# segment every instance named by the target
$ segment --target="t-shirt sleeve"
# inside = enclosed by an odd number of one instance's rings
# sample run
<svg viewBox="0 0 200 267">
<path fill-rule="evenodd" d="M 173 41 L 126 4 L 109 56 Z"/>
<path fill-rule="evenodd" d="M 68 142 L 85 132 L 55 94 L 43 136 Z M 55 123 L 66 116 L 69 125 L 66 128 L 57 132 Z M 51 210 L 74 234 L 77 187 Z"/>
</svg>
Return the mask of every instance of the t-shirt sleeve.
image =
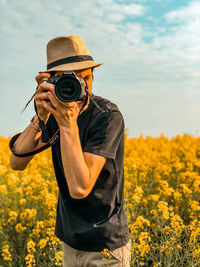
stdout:
<svg viewBox="0 0 200 267">
<path fill-rule="evenodd" d="M 22 133 L 17 133 L 19 134 L 14 135 L 11 139 L 9 143 L 9 147 L 12 152 L 13 152 L 13 147 L 15 142 L 21 134 Z"/>
<path fill-rule="evenodd" d="M 88 137 L 86 143 L 86 144 L 83 149 L 84 152 L 88 152 L 108 158 L 116 159 L 115 158 L 119 145 L 120 141 L 124 134 L 124 121 L 122 116 L 120 112 L 118 111 L 112 111 L 107 114 L 96 120 L 94 124 L 91 124 L 91 126 L 88 132 Z"/>
</svg>

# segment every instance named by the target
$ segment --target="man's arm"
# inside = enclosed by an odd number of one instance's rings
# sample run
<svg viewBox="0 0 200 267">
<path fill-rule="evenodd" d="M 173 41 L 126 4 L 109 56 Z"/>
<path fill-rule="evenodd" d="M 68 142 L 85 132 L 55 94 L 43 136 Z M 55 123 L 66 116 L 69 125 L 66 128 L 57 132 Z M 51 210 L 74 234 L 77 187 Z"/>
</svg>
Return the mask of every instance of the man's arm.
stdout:
<svg viewBox="0 0 200 267">
<path fill-rule="evenodd" d="M 30 124 L 21 134 L 15 142 L 13 146 L 13 151 L 14 149 L 15 153 L 22 153 L 29 152 L 35 149 L 36 149 L 40 142 L 39 140 L 41 135 L 33 126 L 33 125 Z M 11 154 L 10 163 L 12 169 L 17 170 L 24 170 L 33 157 L 34 156 L 26 157 L 22 158 L 14 156 L 14 154 Z M 38 120 L 37 116 L 34 116 L 33 124 L 36 125 L 38 125 Z"/>
<path fill-rule="evenodd" d="M 106 158 L 91 153 L 85 152 L 83 153 L 79 137 L 78 127 L 74 127 L 74 129 L 70 130 L 64 127 L 61 127 L 60 132 L 60 140 L 62 161 L 66 179 L 71 197 L 78 199 L 85 198 L 91 191 L 106 161 Z"/>
<path fill-rule="evenodd" d="M 41 133 L 39 132 L 30 124 L 22 133 L 15 142 L 13 146 L 15 153 L 22 153 L 29 152 L 37 148 L 43 144 L 40 140 Z M 45 78 L 49 78 L 51 76 L 47 73 L 44 73 L 37 75 L 35 79 L 36 79 L 38 85 L 38 89 L 36 90 L 35 97 L 35 101 L 37 108 L 38 114 L 41 119 L 46 123 L 49 117 L 50 113 L 43 108 L 42 103 L 47 99 L 48 99 L 47 95 L 47 91 L 53 87 L 52 85 L 47 83 L 43 83 L 43 79 Z M 26 157 L 22 158 L 14 156 L 14 154 L 12 154 L 10 159 L 10 163 L 11 167 L 15 170 L 24 170 L 30 161 L 33 157 L 34 156 Z M 34 126 L 35 124 L 37 129 L 38 127 L 38 117 L 36 116 L 35 115 L 33 122 Z"/>
</svg>

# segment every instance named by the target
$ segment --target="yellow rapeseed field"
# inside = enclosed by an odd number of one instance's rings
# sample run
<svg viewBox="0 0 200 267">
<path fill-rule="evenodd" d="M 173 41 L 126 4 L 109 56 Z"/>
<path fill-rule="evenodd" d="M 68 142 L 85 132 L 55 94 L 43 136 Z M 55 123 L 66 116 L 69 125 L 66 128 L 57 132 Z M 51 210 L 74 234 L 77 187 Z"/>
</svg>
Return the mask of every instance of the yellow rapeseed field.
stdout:
<svg viewBox="0 0 200 267">
<path fill-rule="evenodd" d="M 170 139 L 162 135 L 156 138 L 149 137 L 129 138 L 125 135 L 125 156 L 124 161 L 125 183 L 125 196 L 124 203 L 129 223 L 130 234 L 132 239 L 132 261 L 131 266 L 144 266 L 161 267 L 165 266 L 190 267 L 200 266 L 200 137 L 193 137 L 188 135 L 178 136 Z M 10 152 L 8 146 L 9 138 L 0 137 L 0 215 L 0 266 L 30 266 L 50 266 L 62 266 L 62 253 L 60 243 L 54 234 L 56 207 L 58 190 L 52 165 L 50 150 L 46 150 L 35 157 L 23 172 L 12 170 L 9 165 Z M 109 253 L 105 249 L 102 253 L 105 258 L 105 266 L 109 266 Z"/>
</svg>

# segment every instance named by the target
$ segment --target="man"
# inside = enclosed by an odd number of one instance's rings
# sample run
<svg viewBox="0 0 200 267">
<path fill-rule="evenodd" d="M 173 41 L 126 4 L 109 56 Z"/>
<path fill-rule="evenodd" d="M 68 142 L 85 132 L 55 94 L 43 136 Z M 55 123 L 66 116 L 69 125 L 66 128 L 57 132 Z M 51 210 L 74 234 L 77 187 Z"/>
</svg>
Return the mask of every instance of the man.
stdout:
<svg viewBox="0 0 200 267">
<path fill-rule="evenodd" d="M 115 104 L 101 97 L 92 95 L 92 88 L 93 68 L 100 66 L 103 63 L 95 63 L 81 37 L 77 35 L 66 37 L 58 37 L 50 41 L 47 45 L 47 69 L 35 77 L 38 85 L 34 98 L 37 112 L 30 124 L 18 138 L 11 142 L 13 147 L 10 161 L 12 169 L 23 170 L 33 157 L 29 156 L 23 158 L 17 157 L 17 154 L 24 153 L 36 149 L 42 145 L 39 119 L 45 123 L 50 137 L 59 129 L 61 138 L 52 146 L 52 156 L 55 173 L 59 188 L 59 192 L 55 233 L 62 242 L 64 266 L 106 266 L 101 253 L 102 249 L 108 249 L 110 254 L 108 261 L 109 266 L 130 266 L 130 246 L 128 226 L 123 205 L 123 192 L 124 188 L 123 165 L 124 143 L 124 123 L 122 115 Z M 72 71 L 80 78 L 84 80 L 85 96 L 83 101 L 75 101 L 68 103 L 59 100 L 55 93 L 55 85 L 48 82 L 44 82 L 44 78 L 48 78 L 62 75 L 63 71 Z"/>
</svg>

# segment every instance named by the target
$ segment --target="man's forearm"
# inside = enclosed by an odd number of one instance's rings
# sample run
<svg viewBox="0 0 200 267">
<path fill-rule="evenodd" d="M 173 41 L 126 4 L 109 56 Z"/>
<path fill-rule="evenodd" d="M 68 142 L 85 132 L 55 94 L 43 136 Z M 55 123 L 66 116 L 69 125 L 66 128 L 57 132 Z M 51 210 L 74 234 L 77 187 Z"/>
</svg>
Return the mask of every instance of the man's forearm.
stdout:
<svg viewBox="0 0 200 267">
<path fill-rule="evenodd" d="M 30 124 L 21 134 L 15 142 L 13 148 L 16 154 L 17 153 L 23 153 L 31 151 L 35 149 L 38 145 L 40 136 L 41 136 L 41 133 L 39 132 Z M 21 170 L 25 169 L 25 168 L 32 158 L 32 156 L 23 158 L 17 157 L 12 154 L 10 160 L 10 164 L 13 169 L 17 170 Z M 34 125 L 38 125 L 38 120 L 37 116 L 35 116 L 33 121 Z"/>
<path fill-rule="evenodd" d="M 75 198 L 80 198 L 84 197 L 85 192 L 87 189 L 90 182 L 90 172 L 88 168 L 84 159 L 84 155 L 82 149 L 79 136 L 78 127 L 77 127 L 72 130 L 71 132 L 69 129 L 65 128 L 61 128 L 60 131 L 60 141 L 62 161 L 66 179 L 70 193 L 71 196 Z"/>
</svg>

